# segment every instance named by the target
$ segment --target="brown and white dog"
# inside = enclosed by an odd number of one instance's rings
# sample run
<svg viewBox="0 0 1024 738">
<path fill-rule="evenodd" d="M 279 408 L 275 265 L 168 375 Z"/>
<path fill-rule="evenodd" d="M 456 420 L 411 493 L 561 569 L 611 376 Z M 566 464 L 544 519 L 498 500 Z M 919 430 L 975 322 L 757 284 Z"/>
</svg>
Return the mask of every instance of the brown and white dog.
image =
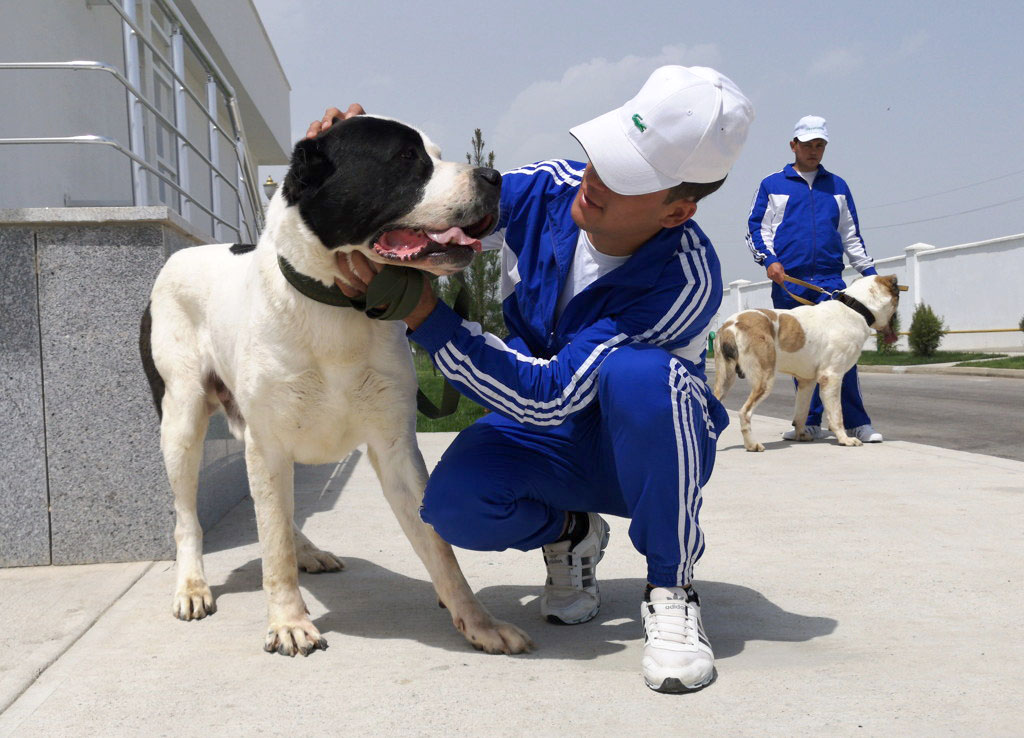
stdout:
<svg viewBox="0 0 1024 738">
<path fill-rule="evenodd" d="M 843 291 L 869 311 L 874 320 L 870 323 L 864 314 L 837 300 L 785 310 L 749 309 L 730 315 L 716 335 L 714 345 L 716 374 L 714 394 L 720 400 L 726 395 L 737 377 L 750 377 L 751 392 L 739 412 L 742 435 L 746 451 L 759 452 L 766 449 L 752 437 L 750 422 L 754 408 L 771 392 L 777 371 L 794 376 L 798 382 L 793 421 L 797 440 L 814 440 L 805 424 L 815 383 L 819 386 L 828 425 L 842 446 L 861 446 L 861 440 L 848 436 L 844 427 L 840 398 L 842 378 L 856 363 L 872 330 L 890 334 L 890 322 L 898 306 L 900 289 L 896 275 L 861 277 Z"/>
<path fill-rule="evenodd" d="M 199 619 L 214 611 L 214 600 L 202 566 L 202 533 L 196 513 L 197 477 L 209 415 L 225 411 L 232 433 L 245 440 L 245 458 L 258 526 L 269 620 L 264 649 L 290 655 L 327 647 L 306 609 L 298 585 L 298 571 L 340 570 L 341 562 L 306 538 L 293 524 L 293 465 L 335 462 L 363 443 L 387 499 L 458 629 L 476 649 L 517 654 L 531 648 L 530 639 L 515 626 L 494 619 L 471 592 L 450 547 L 417 515 L 428 474 L 415 436 L 416 378 L 403 322 L 373 320 L 361 312 L 311 299 L 285 276 L 285 265 L 325 292 L 340 275 L 335 255 L 359 250 L 370 259 L 447 275 L 466 267 L 497 220 L 501 176 L 495 170 L 442 161 L 439 149 L 420 131 L 384 117 L 361 116 L 333 124 L 324 134 L 297 143 L 288 174 L 268 208 L 266 228 L 256 246 L 217 244 L 184 249 L 172 255 L 159 274 L 141 327 L 142 358 L 161 417 L 161 443 L 176 510 L 177 584 L 171 610 L 181 620 Z"/>
</svg>

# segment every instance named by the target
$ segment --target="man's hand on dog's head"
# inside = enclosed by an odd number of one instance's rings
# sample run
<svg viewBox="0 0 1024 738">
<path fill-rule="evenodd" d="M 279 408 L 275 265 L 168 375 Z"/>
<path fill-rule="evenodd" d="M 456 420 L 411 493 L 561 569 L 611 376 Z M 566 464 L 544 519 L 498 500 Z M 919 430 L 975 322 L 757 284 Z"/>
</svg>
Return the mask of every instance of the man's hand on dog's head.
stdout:
<svg viewBox="0 0 1024 738">
<path fill-rule="evenodd" d="M 349 298 L 361 298 L 366 294 L 369 284 L 384 265 L 370 260 L 361 252 L 355 251 L 350 253 L 336 252 L 336 263 L 344 279 L 335 279 L 336 286 Z M 419 301 L 413 311 L 402 320 L 414 331 L 433 310 L 437 303 L 437 299 L 433 291 L 431 283 L 426 274 L 422 274 L 424 285 Z"/>
<path fill-rule="evenodd" d="M 311 122 L 306 133 L 306 138 L 313 138 L 329 128 L 332 124 L 334 119 L 338 118 L 343 120 L 367 113 L 359 103 L 352 103 L 343 114 L 337 107 L 328 108 L 321 119 Z"/>
</svg>

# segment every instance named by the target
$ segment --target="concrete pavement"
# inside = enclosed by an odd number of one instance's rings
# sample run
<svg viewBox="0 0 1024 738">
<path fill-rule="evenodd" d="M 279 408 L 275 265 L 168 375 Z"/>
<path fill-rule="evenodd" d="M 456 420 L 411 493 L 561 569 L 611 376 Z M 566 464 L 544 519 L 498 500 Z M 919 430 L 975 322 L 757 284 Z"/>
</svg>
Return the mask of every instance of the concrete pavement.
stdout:
<svg viewBox="0 0 1024 738">
<path fill-rule="evenodd" d="M 941 374 L 912 374 L 858 373 L 866 409 L 875 428 L 884 434 L 885 440 L 897 440 L 1024 461 L 1024 383 L 1017 379 L 1000 377 L 952 376 Z M 772 393 L 755 408 L 754 423 L 764 416 L 787 420 L 793 416 L 795 392 L 792 377 L 778 375 Z M 749 395 L 750 383 L 741 379 L 725 398 L 725 407 L 738 411 Z"/>
<path fill-rule="evenodd" d="M 847 450 L 829 441 L 795 445 L 777 441 L 787 422 L 755 416 L 754 429 L 769 451 L 754 455 L 743 451 L 735 419 L 719 444 L 719 462 L 704 495 L 703 520 L 709 548 L 697 571 L 707 630 L 717 653 L 718 682 L 696 695 L 668 696 L 649 692 L 638 675 L 642 640 L 638 609 L 645 565 L 627 540 L 627 521 L 611 517 L 611 546 L 599 569 L 604 605 L 596 621 L 576 627 L 556 627 L 540 620 L 536 598 L 544 576 L 540 554 L 457 552 L 467 577 L 491 612 L 530 631 L 539 649 L 518 658 L 475 653 L 452 627 L 447 612 L 437 608 L 425 572 L 398 528 L 362 453 L 336 467 L 306 467 L 297 472 L 297 516 L 308 536 L 347 561 L 345 573 L 300 576 L 306 602 L 330 650 L 292 659 L 262 652 L 265 607 L 252 506 L 246 500 L 206 535 L 206 570 L 219 605 L 216 615 L 187 624 L 170 616 L 174 564 L 159 562 L 0 570 L 0 735 L 362 735 L 615 736 L 651 733 L 737 736 L 850 735 L 1020 735 L 1024 643 L 1022 639 L 1024 463 L 897 441 Z M 453 434 L 420 434 L 428 466 L 435 463 Z"/>
</svg>

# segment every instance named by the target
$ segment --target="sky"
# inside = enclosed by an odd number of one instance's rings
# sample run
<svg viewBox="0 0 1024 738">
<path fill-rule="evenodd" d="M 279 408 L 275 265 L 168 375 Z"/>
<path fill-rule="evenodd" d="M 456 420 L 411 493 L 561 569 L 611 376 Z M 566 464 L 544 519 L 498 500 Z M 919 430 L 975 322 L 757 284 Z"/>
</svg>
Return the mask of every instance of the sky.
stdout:
<svg viewBox="0 0 1024 738">
<path fill-rule="evenodd" d="M 759 181 L 793 160 L 789 146 L 795 122 L 806 114 L 827 118 L 831 140 L 822 163 L 851 186 L 868 252 L 877 259 L 901 254 L 906 246 L 921 242 L 941 247 L 1024 233 L 1024 41 L 1024 2 L 829 2 L 802 8 L 793 3 L 642 0 L 591 2 L 452 0 L 429 4 L 411 0 L 253 0 L 291 85 L 292 138 L 298 140 L 327 107 L 359 102 L 370 112 L 398 118 L 426 132 L 451 160 L 464 160 L 474 129 L 479 128 L 501 171 L 546 158 L 586 159 L 568 129 L 630 100 L 655 68 L 665 64 L 712 66 L 731 78 L 754 103 L 756 117 L 742 153 L 722 189 L 700 203 L 695 217 L 720 254 L 724 281 L 765 279 L 745 245 L 746 221 Z M 264 168 L 261 173 L 279 180 L 284 168 Z"/>
</svg>

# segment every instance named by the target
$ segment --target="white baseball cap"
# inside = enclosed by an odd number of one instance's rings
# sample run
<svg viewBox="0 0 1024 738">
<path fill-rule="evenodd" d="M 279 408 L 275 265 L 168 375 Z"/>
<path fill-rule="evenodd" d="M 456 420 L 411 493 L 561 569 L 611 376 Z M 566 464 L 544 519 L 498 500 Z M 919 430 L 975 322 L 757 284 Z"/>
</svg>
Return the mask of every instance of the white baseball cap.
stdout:
<svg viewBox="0 0 1024 738">
<path fill-rule="evenodd" d="M 638 195 L 670 188 L 683 182 L 708 183 L 724 179 L 740 152 L 755 114 L 751 103 L 730 79 L 711 68 L 670 65 L 656 69 L 635 97 L 621 107 L 573 128 L 569 131 L 583 147 L 604 184 L 617 194 Z"/>
<path fill-rule="evenodd" d="M 817 116 L 806 116 L 797 121 L 794 131 L 794 137 L 801 142 L 805 142 L 820 138 L 828 143 L 829 139 L 825 118 Z"/>
</svg>

